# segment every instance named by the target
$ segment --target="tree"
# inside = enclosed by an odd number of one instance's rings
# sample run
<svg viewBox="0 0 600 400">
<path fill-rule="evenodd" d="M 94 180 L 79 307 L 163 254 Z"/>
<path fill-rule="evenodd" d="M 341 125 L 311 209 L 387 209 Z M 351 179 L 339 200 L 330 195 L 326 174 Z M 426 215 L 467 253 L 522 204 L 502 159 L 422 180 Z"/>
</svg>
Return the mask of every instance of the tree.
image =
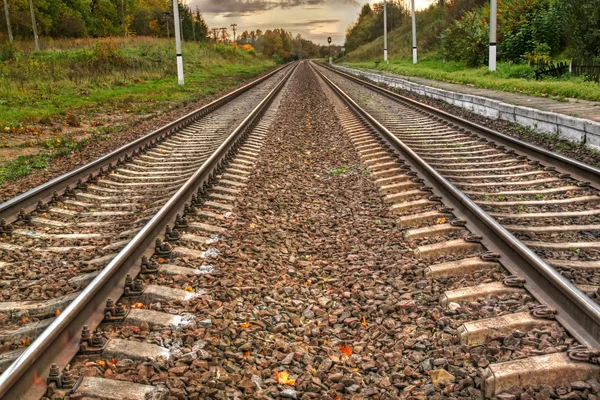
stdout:
<svg viewBox="0 0 600 400">
<path fill-rule="evenodd" d="M 558 0 L 558 6 L 559 14 L 563 16 L 565 20 L 564 27 L 566 38 L 568 52 L 576 57 L 583 58 L 600 58 L 600 0 L 580 0 L 576 1 L 568 0 Z"/>
</svg>

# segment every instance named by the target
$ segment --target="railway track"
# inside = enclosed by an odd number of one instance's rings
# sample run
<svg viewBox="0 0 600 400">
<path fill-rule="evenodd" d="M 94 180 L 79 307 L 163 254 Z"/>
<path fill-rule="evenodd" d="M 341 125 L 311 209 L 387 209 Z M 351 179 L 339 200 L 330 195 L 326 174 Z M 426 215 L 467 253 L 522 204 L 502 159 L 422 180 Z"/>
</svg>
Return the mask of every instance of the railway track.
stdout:
<svg viewBox="0 0 600 400">
<path fill-rule="evenodd" d="M 446 310 L 470 312 L 480 304 L 489 307 L 491 318 L 471 320 L 467 318 L 456 330 L 462 345 L 484 348 L 478 356 L 483 358 L 482 385 L 485 397 L 492 397 L 512 388 L 533 385 L 567 385 L 573 381 L 598 377 L 600 274 L 598 259 L 598 184 L 599 170 L 477 126 L 328 67 L 314 67 L 352 111 L 371 126 L 371 132 L 350 125 L 353 141 L 365 162 L 377 177 L 384 200 L 399 217 L 398 222 L 406 228 L 405 237 L 413 243 L 415 253 L 424 261 L 423 276 L 450 284 L 450 289 L 440 293 L 440 303 Z M 539 341 L 527 342 L 526 352 L 517 352 L 517 357 L 496 357 L 489 350 L 510 349 L 510 342 L 519 343 L 524 331 L 534 330 L 548 336 L 557 320 L 580 342 L 569 340 L 553 346 L 537 347 Z"/>
<path fill-rule="evenodd" d="M 52 206 L 78 213 L 53 211 L 44 204 L 35 212 L 16 218 L 3 241 L 20 249 L 6 248 L 4 254 L 24 254 L 21 270 L 13 268 L 13 283 L 48 275 L 44 287 L 27 291 L 27 297 L 50 292 L 49 285 L 70 273 L 76 278 L 92 280 L 60 292 L 75 299 L 47 314 L 54 320 L 14 312 L 7 323 L 22 327 L 43 321 L 37 340 L 22 344 L 21 355 L 0 378 L 0 398 L 198 399 L 203 398 L 405 398 L 592 399 L 600 395 L 598 304 L 574 286 L 582 283 L 562 274 L 510 233 L 459 189 L 477 190 L 443 175 L 440 167 L 417 148 L 444 143 L 439 135 L 407 146 L 395 130 L 412 126 L 427 131 L 427 119 L 410 108 L 402 113 L 411 122 L 387 127 L 383 119 L 394 108 L 354 80 L 310 63 L 301 63 L 263 81 L 269 85 L 221 135 L 202 141 L 212 149 L 200 154 L 197 164 L 168 164 L 166 170 L 133 169 L 136 158 L 86 188 L 81 184 L 74 194 L 84 196 L 97 186 L 102 197 L 111 186 L 100 183 L 110 178 L 120 188 L 133 176 L 141 176 L 137 184 L 156 188 L 137 201 L 133 190 L 89 208 L 82 198 L 64 196 Z M 593 170 L 579 170 L 567 160 L 560 161 L 569 165 L 573 186 L 593 195 Z M 527 155 L 528 162 L 510 153 L 516 161 L 505 166 L 537 179 L 538 160 L 551 154 Z M 56 251 L 51 271 L 31 247 L 65 247 L 63 238 L 80 251 Z M 514 182 L 507 178 L 487 178 L 505 171 L 465 172 L 451 165 L 458 177 L 475 175 L 485 183 Z M 103 235 L 77 238 L 57 236 L 73 234 L 69 227 L 41 225 L 39 219 L 71 224 L 79 234 Z M 425 149 L 445 156 L 472 144 Z M 90 266 L 80 259 L 106 258 L 107 266 Z M 88 217 L 108 203 L 105 219 Z M 169 161 L 182 163 L 198 151 L 193 150 Z M 576 185 L 585 174 L 591 185 Z M 47 236 L 39 237 L 25 232 L 35 229 Z M 113 250 L 99 248 L 121 242 Z M 381 103 L 388 107 L 375 117 Z M 109 214 L 124 209 L 133 214 Z M 478 139 L 473 146 L 489 144 Z M 24 296 L 7 291 L 5 296 Z"/>
<path fill-rule="evenodd" d="M 79 339 L 73 333 L 85 325 L 93 330 L 102 320 L 104 304 L 110 296 L 117 301 L 122 294 L 136 293 L 139 283 L 138 272 L 165 276 L 206 273 L 211 267 L 192 269 L 169 264 L 156 269 L 154 263 L 131 262 L 132 253 L 141 256 L 151 241 L 158 254 L 184 251 L 186 258 L 210 259 L 210 245 L 218 240 L 220 230 L 200 221 L 215 216 L 208 210 L 197 213 L 198 222 L 185 223 L 198 203 L 196 196 L 188 198 L 199 186 L 198 196 L 205 192 L 207 186 L 250 130 L 260 131 L 261 118 L 295 67 L 287 66 L 274 71 L 183 118 L 96 161 L 0 205 L 2 220 L 2 238 L 0 242 L 3 274 L 0 311 L 4 317 L 0 333 L 4 351 L 0 358 L 0 369 L 9 371 L 2 375 L 2 399 L 20 395 L 39 397 L 45 392 L 50 360 L 64 367 L 79 350 Z M 223 186 L 203 202 L 207 209 L 223 210 L 239 182 L 252 157 L 239 150 L 238 159 L 222 175 Z M 190 292 L 154 285 L 155 297 L 150 294 L 152 287 L 144 293 L 151 298 L 178 297 L 189 298 Z M 168 243 L 176 239 L 186 246 L 173 249 Z M 158 229 L 164 229 L 170 223 L 163 241 L 156 234 Z M 140 311 L 127 309 L 126 316 L 139 318 Z M 126 276 L 125 285 L 115 281 Z M 120 316 L 122 303 L 118 302 L 117 311 Z M 179 233 L 185 226 L 186 234 Z"/>
</svg>

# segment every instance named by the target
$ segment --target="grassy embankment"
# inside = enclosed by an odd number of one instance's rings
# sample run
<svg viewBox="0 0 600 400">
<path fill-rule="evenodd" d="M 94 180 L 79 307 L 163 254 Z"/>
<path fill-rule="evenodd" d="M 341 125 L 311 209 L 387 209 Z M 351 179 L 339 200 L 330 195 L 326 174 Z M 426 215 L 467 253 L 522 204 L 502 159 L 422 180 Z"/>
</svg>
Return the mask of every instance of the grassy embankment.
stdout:
<svg viewBox="0 0 600 400">
<path fill-rule="evenodd" d="M 389 65 L 379 64 L 378 68 L 402 75 L 420 77 L 447 82 L 470 85 L 477 87 L 538 96 L 552 96 L 559 99 L 575 98 L 600 102 L 600 84 L 584 80 L 582 77 L 574 77 L 548 78 L 541 81 L 535 81 L 534 69 L 525 64 L 510 64 L 499 62 L 495 73 L 489 72 L 487 66 L 470 68 L 459 62 L 444 63 L 437 55 L 440 43 L 439 38 L 443 30 L 449 27 L 453 20 L 447 16 L 441 7 L 433 7 L 417 13 L 417 34 L 419 53 L 419 64 L 412 65 L 412 36 L 410 19 L 405 20 L 401 26 L 392 28 L 388 35 Z M 341 61 L 346 65 L 362 68 L 374 69 L 376 60 L 381 61 L 383 56 L 383 37 L 380 37 L 348 53 Z"/>
<path fill-rule="evenodd" d="M 177 84 L 173 42 L 165 39 L 142 38 L 96 39 L 60 40 L 44 44 L 42 52 L 30 52 L 29 44 L 19 45 L 10 52 L 5 47 L 0 55 L 0 96 L 0 159 L 3 163 L 0 169 L 0 183 L 46 167 L 53 157 L 67 155 L 96 140 L 107 140 L 141 120 L 155 116 L 180 106 L 226 90 L 271 68 L 275 64 L 253 53 L 229 47 L 185 42 L 183 48 L 186 85 L 182 87 Z"/>
<path fill-rule="evenodd" d="M 441 60 L 433 59 L 422 59 L 415 66 L 410 59 L 399 58 L 390 60 L 389 66 L 381 63 L 377 69 L 391 72 L 401 75 L 418 77 L 459 84 L 470 85 L 477 87 L 516 93 L 520 93 L 543 97 L 553 97 L 560 101 L 566 98 L 575 98 L 585 100 L 600 101 L 600 84 L 588 81 L 581 77 L 547 78 L 536 82 L 533 69 L 525 64 L 508 65 L 507 63 L 498 63 L 497 72 L 491 73 L 486 66 L 475 68 L 468 68 L 463 63 L 455 62 L 445 63 Z M 366 69 L 375 69 L 374 61 L 364 61 L 360 62 L 344 62 L 348 66 Z"/>
</svg>

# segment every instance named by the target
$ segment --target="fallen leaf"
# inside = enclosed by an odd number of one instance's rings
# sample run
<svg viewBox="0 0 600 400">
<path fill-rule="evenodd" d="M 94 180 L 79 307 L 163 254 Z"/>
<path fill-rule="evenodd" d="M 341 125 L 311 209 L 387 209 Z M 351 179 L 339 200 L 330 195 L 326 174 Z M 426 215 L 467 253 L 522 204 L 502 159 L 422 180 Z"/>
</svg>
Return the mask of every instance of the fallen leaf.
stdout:
<svg viewBox="0 0 600 400">
<path fill-rule="evenodd" d="M 29 318 L 27 317 L 23 317 L 22 320 L 23 323 L 25 323 L 29 321 Z"/>
<path fill-rule="evenodd" d="M 118 361 L 116 358 L 112 358 L 110 361 L 111 364 L 115 364 L 119 362 Z"/>
<path fill-rule="evenodd" d="M 55 313 L 55 317 L 56 315 L 57 317 L 61 314 L 61 310 L 57 309 Z"/>
<path fill-rule="evenodd" d="M 340 345 L 339 348 L 340 352 L 341 352 L 348 357 L 350 357 L 352 354 L 352 349 L 347 345 Z"/>
<path fill-rule="evenodd" d="M 244 359 L 250 356 L 251 352 L 249 350 L 245 352 L 243 357 Z"/>
<path fill-rule="evenodd" d="M 246 322 L 242 323 L 240 323 L 240 327 L 245 328 L 243 329 L 248 328 L 252 325 L 250 323 Z"/>
<path fill-rule="evenodd" d="M 103 368 L 106 369 L 106 362 L 102 360 L 100 360 L 96 362 Z"/>
<path fill-rule="evenodd" d="M 275 378 L 280 384 L 293 385 L 295 384 L 295 380 L 289 378 L 289 372 L 285 371 L 280 372 L 276 370 L 274 370 L 275 376 Z"/>
<path fill-rule="evenodd" d="M 163 258 L 158 258 L 158 262 L 161 263 L 165 263 L 166 260 Z"/>
<path fill-rule="evenodd" d="M 194 292 L 194 290 L 192 286 L 187 286 L 184 290 L 188 292 Z"/>
<path fill-rule="evenodd" d="M 362 318 L 362 323 L 360 323 L 364 326 L 362 327 L 368 328 L 368 322 L 366 321 L 366 317 L 364 314 Z"/>
<path fill-rule="evenodd" d="M 441 218 L 437 218 L 436 223 L 437 224 L 442 224 L 446 223 L 447 219 L 443 217 Z"/>
</svg>

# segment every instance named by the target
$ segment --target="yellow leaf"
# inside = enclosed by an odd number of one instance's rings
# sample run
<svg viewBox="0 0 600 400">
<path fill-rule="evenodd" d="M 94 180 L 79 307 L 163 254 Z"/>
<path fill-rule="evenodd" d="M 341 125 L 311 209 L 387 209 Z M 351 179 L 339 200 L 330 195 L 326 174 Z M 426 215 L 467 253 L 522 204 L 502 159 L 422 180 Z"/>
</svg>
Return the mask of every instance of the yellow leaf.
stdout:
<svg viewBox="0 0 600 400">
<path fill-rule="evenodd" d="M 250 323 L 246 322 L 242 323 L 240 323 L 240 327 L 245 329 L 250 327 L 251 325 Z"/>
<path fill-rule="evenodd" d="M 436 223 L 437 224 L 442 224 L 446 223 L 447 219 L 442 217 L 443 218 L 437 218 Z"/>
<path fill-rule="evenodd" d="M 289 378 L 289 372 L 285 371 L 280 372 L 276 370 L 274 370 L 276 380 L 281 384 L 291 385 L 295 385 L 295 380 Z"/>
<path fill-rule="evenodd" d="M 252 223 L 250 224 L 250 228 L 256 228 L 256 224 Z"/>
<path fill-rule="evenodd" d="M 366 317 L 364 314 L 362 318 L 362 323 L 360 323 L 364 326 L 363 327 L 367 328 L 368 326 L 368 322 L 366 321 Z"/>
<path fill-rule="evenodd" d="M 55 317 L 56 315 L 57 317 L 61 314 L 61 310 L 57 309 L 55 313 Z"/>
<path fill-rule="evenodd" d="M 184 290 L 188 292 L 194 292 L 194 290 L 192 286 L 189 286 L 184 289 Z"/>
<path fill-rule="evenodd" d="M 251 353 L 250 351 L 246 351 L 244 354 L 243 358 L 245 359 L 245 358 L 249 357 Z"/>
<path fill-rule="evenodd" d="M 100 360 L 96 362 L 103 368 L 106 368 L 106 362 L 102 360 Z"/>
</svg>

